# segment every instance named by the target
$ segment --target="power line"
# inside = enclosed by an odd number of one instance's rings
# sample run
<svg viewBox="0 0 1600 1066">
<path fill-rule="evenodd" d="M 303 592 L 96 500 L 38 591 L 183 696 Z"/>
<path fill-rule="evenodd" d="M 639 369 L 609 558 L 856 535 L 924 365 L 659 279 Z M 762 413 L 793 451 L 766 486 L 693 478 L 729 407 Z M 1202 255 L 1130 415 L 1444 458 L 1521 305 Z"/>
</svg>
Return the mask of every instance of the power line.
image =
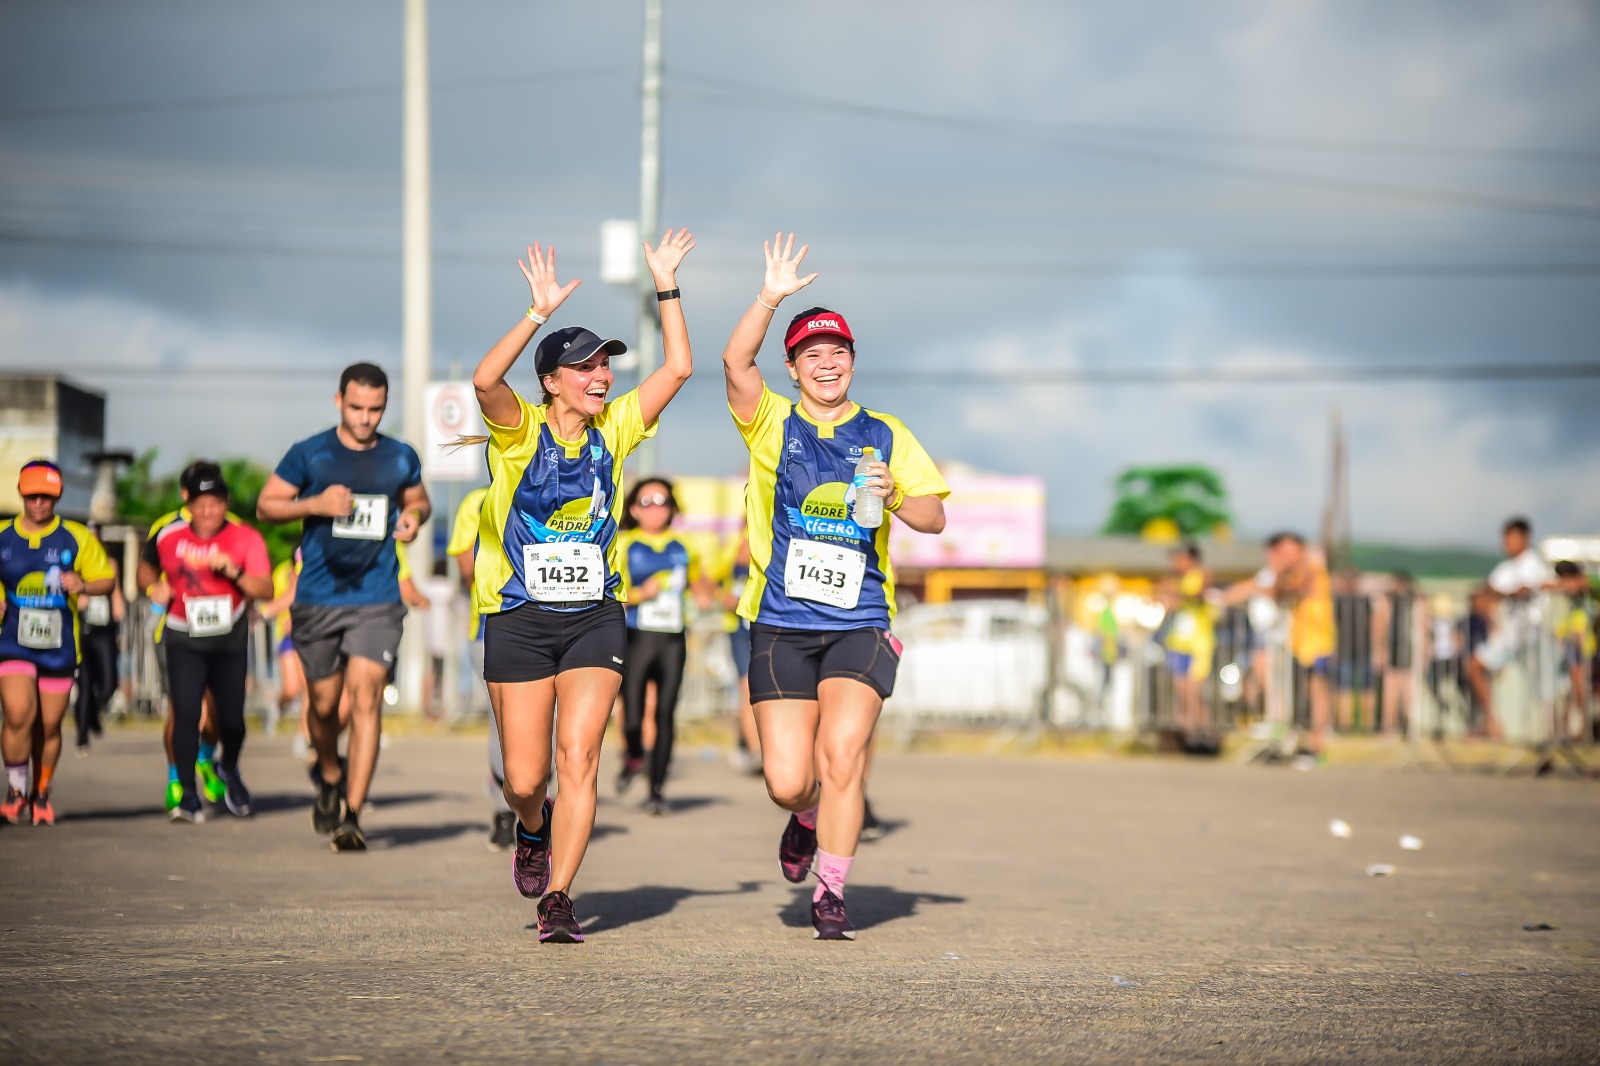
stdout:
<svg viewBox="0 0 1600 1066">
<path fill-rule="evenodd" d="M 1600 221 L 1600 205 L 1572 203 L 1518 195 L 1432 188 L 1366 179 L 1342 178 L 1281 168 L 1198 157 L 1170 150 L 1095 141 L 1069 130 L 1043 130 L 1015 123 L 850 102 L 745 82 L 733 82 L 745 90 L 741 93 L 674 93 L 685 100 L 708 99 L 745 107 L 762 107 L 761 94 L 770 101 L 872 117 L 956 129 L 1056 145 L 1085 154 L 1167 168 L 1215 174 L 1273 184 L 1359 196 L 1458 207 Z"/>
<path fill-rule="evenodd" d="M 981 375 L 968 368 L 924 368 L 914 371 L 874 370 L 868 362 L 856 374 L 871 381 L 891 381 L 899 385 L 922 385 L 1018 388 L 1019 382 L 1023 387 L 1081 385 L 1216 385 L 1375 384 L 1418 382 L 1564 381 L 1600 378 L 1600 362 L 1572 362 L 1532 363 L 1418 364 L 1405 365 L 1260 367 L 1104 368 L 1055 369 L 1046 367 L 1007 368 L 1008 374 L 991 369 Z"/>
<path fill-rule="evenodd" d="M 400 95 L 402 86 L 398 81 L 353 86 L 175 98 L 83 103 L 0 109 L 0 121 L 10 121 L 213 110 L 328 102 Z M 432 91 L 455 91 L 578 77 L 631 72 L 631 67 L 612 65 L 522 74 L 439 80 L 430 83 Z"/>
<path fill-rule="evenodd" d="M 1365 261 L 1299 262 L 1282 260 L 1232 261 L 1218 259 L 1168 263 L 1115 261 L 966 263 L 855 260 L 830 260 L 826 269 L 836 273 L 900 275 L 910 273 L 966 277 L 1025 277 L 1086 278 L 1170 274 L 1286 280 L 1450 280 L 1542 278 L 1583 278 L 1600 276 L 1600 261 Z M 0 243 L 99 252 L 111 251 L 206 256 L 242 256 L 334 261 L 398 259 L 399 248 L 277 245 L 33 233 L 0 228 Z M 435 260 L 500 267 L 509 259 L 505 251 L 434 250 Z M 748 261 L 711 258 L 699 261 L 696 269 L 721 272 L 749 272 Z"/>
</svg>

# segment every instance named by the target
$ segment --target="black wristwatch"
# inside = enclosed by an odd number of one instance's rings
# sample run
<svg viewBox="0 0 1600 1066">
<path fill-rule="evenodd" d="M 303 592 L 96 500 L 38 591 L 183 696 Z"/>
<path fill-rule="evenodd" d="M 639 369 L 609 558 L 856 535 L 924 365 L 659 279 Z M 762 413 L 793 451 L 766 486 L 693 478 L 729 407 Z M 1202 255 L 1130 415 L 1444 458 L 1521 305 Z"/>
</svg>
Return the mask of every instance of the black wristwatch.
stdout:
<svg viewBox="0 0 1600 1066">
<path fill-rule="evenodd" d="M 659 303 L 681 298 L 681 292 L 679 288 L 675 287 L 669 290 L 658 290 L 656 294 Z"/>
</svg>

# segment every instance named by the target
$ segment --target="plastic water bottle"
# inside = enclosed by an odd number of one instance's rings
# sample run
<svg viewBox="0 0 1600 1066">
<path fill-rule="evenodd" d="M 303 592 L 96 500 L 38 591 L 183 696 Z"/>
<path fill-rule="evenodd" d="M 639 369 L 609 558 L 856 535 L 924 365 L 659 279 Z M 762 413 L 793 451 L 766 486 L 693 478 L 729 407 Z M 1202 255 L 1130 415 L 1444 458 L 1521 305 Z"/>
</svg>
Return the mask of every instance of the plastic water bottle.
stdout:
<svg viewBox="0 0 1600 1066">
<path fill-rule="evenodd" d="M 877 461 L 875 449 L 868 447 L 863 449 L 863 453 L 855 468 L 853 479 L 853 489 L 855 498 L 854 521 L 859 528 L 874 529 L 882 526 L 884 501 L 882 497 L 872 492 L 868 483 L 870 479 L 867 469 L 868 464 Z"/>
</svg>

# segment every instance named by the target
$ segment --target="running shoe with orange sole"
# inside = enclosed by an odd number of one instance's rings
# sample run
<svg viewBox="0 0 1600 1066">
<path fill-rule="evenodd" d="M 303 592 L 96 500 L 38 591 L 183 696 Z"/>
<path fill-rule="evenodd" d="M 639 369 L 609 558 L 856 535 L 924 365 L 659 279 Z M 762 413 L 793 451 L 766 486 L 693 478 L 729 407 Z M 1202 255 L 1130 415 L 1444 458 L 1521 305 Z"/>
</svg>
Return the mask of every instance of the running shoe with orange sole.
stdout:
<svg viewBox="0 0 1600 1066">
<path fill-rule="evenodd" d="M 32 825 L 37 826 L 55 826 L 55 813 L 47 792 L 35 795 L 30 802 L 32 813 Z"/>
<path fill-rule="evenodd" d="M 28 799 L 23 793 L 13 788 L 8 787 L 4 802 L 0 804 L 0 818 L 11 825 L 21 824 L 28 815 Z"/>
</svg>

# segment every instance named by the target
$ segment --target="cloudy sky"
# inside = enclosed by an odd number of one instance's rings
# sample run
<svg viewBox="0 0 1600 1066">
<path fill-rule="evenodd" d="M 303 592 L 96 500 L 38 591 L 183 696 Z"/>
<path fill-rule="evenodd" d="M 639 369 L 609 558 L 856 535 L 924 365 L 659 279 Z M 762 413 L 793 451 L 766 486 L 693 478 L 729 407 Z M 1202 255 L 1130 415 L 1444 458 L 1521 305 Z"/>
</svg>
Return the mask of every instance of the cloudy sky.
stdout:
<svg viewBox="0 0 1600 1066">
<path fill-rule="evenodd" d="M 1527 511 L 1544 532 L 1600 529 L 1600 74 L 1600 8 L 1589 2 L 1310 0 L 743 4 L 666 0 L 663 221 L 692 227 L 701 243 L 680 274 L 701 373 L 669 412 L 659 438 L 661 464 L 674 473 L 734 474 L 744 456 L 724 410 L 717 358 L 731 324 L 761 283 L 761 238 L 782 226 L 812 244 L 813 298 L 847 314 L 860 342 L 857 400 L 904 417 L 936 457 L 1047 478 L 1053 527 L 1087 532 L 1105 518 L 1116 473 L 1132 463 L 1209 462 L 1225 475 L 1243 532 L 1316 525 L 1326 481 L 1330 413 L 1348 426 L 1357 539 L 1490 545 L 1505 514 Z M 291 441 L 328 425 L 338 368 L 363 358 L 400 370 L 401 0 L 246 4 L 0 1 L 0 364 L 61 370 L 109 395 L 112 444 L 158 448 L 168 468 L 195 454 L 249 454 L 271 463 Z M 528 302 L 514 259 L 534 239 L 555 243 L 563 271 L 586 279 L 562 319 L 631 338 L 630 298 L 597 278 L 599 222 L 636 214 L 641 3 L 432 2 L 436 373 L 464 375 Z"/>
</svg>

